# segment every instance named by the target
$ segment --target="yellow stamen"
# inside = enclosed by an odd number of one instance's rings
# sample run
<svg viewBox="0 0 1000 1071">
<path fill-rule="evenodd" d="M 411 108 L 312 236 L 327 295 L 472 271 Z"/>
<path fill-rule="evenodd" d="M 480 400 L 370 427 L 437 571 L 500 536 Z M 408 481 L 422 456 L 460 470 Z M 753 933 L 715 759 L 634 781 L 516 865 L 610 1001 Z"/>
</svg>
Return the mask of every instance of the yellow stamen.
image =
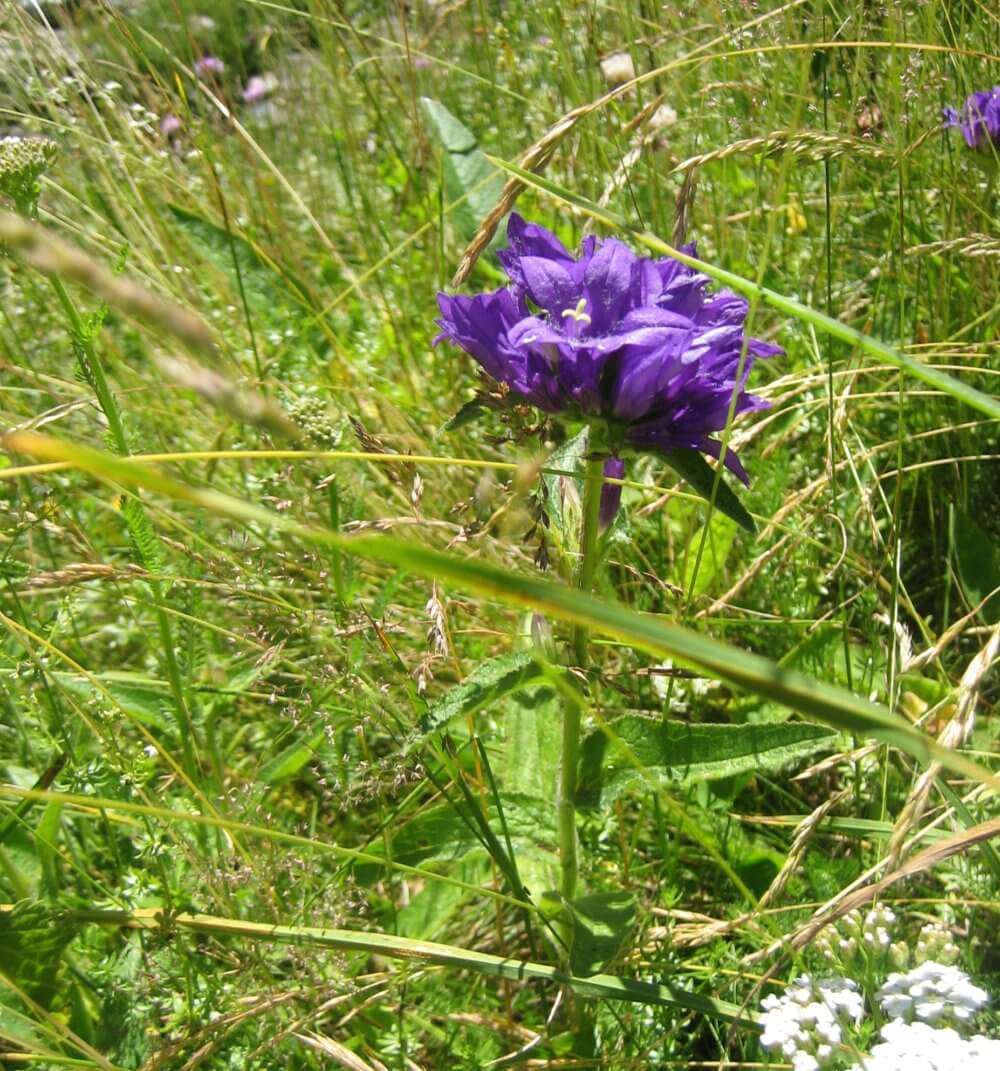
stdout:
<svg viewBox="0 0 1000 1071">
<path fill-rule="evenodd" d="M 586 299 L 581 296 L 575 309 L 567 309 L 562 311 L 562 318 L 570 317 L 578 323 L 583 323 L 590 324 L 592 320 L 589 314 L 585 312 L 586 306 Z"/>
</svg>

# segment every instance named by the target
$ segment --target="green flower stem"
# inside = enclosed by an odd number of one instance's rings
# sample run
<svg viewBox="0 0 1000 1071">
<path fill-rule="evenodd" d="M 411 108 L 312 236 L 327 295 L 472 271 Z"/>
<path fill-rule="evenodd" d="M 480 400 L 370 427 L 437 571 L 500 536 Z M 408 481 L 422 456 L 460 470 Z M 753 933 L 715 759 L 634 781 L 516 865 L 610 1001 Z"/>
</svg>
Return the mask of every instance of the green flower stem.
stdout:
<svg viewBox="0 0 1000 1071">
<path fill-rule="evenodd" d="M 51 275 L 50 282 L 67 319 L 71 331 L 81 350 L 98 403 L 107 421 L 115 452 L 123 457 L 130 457 L 129 444 L 117 402 L 111 390 L 99 355 L 93 344 L 92 329 L 83 320 L 72 298 L 59 278 Z M 165 607 L 165 598 L 162 585 L 156 577 L 150 576 L 147 581 L 152 597 L 168 682 L 179 720 L 181 742 L 187 773 L 194 775 L 198 767 L 195 755 L 195 731 L 175 651 L 173 631 Z"/>
<path fill-rule="evenodd" d="M 580 749 L 581 709 L 577 703 L 567 702 L 563 712 L 560 775 L 557 804 L 557 823 L 561 874 L 560 891 L 563 901 L 570 902 L 575 898 L 578 872 L 575 800 Z M 601 493 L 603 482 L 603 459 L 597 458 L 587 461 L 584 480 L 583 517 L 580 558 L 575 583 L 576 588 L 586 593 L 591 592 L 598 562 L 598 543 Z M 590 630 L 585 624 L 579 623 L 574 626 L 572 637 L 575 665 L 582 669 L 586 669 Z M 564 912 L 562 933 L 568 955 L 572 942 L 573 920 L 569 912 Z"/>
</svg>

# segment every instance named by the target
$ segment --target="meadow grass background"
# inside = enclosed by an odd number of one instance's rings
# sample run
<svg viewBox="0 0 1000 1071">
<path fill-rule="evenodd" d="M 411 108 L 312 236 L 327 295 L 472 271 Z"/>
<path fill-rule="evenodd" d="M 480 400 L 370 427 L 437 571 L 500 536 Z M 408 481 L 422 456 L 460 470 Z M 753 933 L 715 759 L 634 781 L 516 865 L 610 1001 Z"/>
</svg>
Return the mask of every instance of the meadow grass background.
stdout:
<svg viewBox="0 0 1000 1071">
<path fill-rule="evenodd" d="M 579 498 L 571 479 L 537 471 L 574 430 L 550 425 L 539 438 L 489 418 L 444 435 L 439 430 L 479 386 L 471 360 L 434 339 L 436 301 L 499 186 L 494 175 L 461 197 L 430 97 L 467 127 L 484 152 L 513 163 L 567 113 L 608 92 L 601 61 L 622 52 L 647 80 L 590 111 L 557 141 L 543 176 L 666 241 L 697 240 L 699 257 L 839 319 L 988 394 L 997 393 L 1000 257 L 995 159 L 940 127 L 940 109 L 1000 80 L 1000 17 L 980 0 L 889 3 L 415 2 L 411 4 L 244 0 L 18 4 L 0 5 L 0 127 L 54 139 L 60 154 L 42 182 L 38 221 L 99 264 L 196 313 L 211 329 L 214 368 L 178 364 L 184 348 L 157 325 L 106 309 L 82 287 L 64 291 L 82 319 L 73 332 L 61 294 L 17 256 L 2 260 L 0 425 L 117 453 L 174 455 L 160 466 L 182 482 L 345 534 L 384 532 L 518 575 L 569 579 Z M 33 458 L 9 449 L 1 473 L 0 772 L 8 786 L 51 790 L 43 799 L 0 790 L 0 902 L 23 904 L 0 928 L 0 1042 L 11 1065 L 144 1068 L 483 1067 L 530 1044 L 529 1066 L 686 1066 L 762 1059 L 753 1032 L 686 1008 L 603 1001 L 596 1007 L 597 1055 L 575 1056 L 573 1001 L 556 986 L 311 944 L 305 926 L 429 940 L 518 960 L 558 962 L 542 921 L 513 902 L 509 858 L 532 893 L 552 884 L 551 792 L 561 692 L 551 681 L 424 732 L 442 697 L 489 659 L 567 640 L 561 622 L 270 526 L 63 470 L 17 475 Z M 995 766 L 996 690 L 988 650 L 1000 613 L 1000 439 L 996 420 L 760 303 L 751 330 L 787 352 L 755 368 L 753 386 L 773 407 L 733 431 L 753 484 L 741 497 L 759 526 L 754 538 L 689 494 L 655 458 L 636 462 L 598 593 L 889 706 L 935 736 L 962 710 L 972 758 Z M 630 894 L 635 924 L 605 970 L 740 1004 L 775 957 L 747 961 L 885 859 L 921 766 L 900 752 L 844 732 L 793 762 L 715 768 L 702 778 L 648 768 L 580 814 L 582 877 L 590 891 Z M 696 726 L 784 724 L 785 706 L 677 669 L 618 641 L 597 639 L 589 700 L 591 726 L 633 714 Z M 989 849 L 970 848 L 887 892 L 905 939 L 934 918 L 961 937 L 962 966 L 997 994 L 998 864 Z M 931 792 L 906 853 L 998 816 L 995 793 L 951 775 Z M 526 190 L 517 211 L 552 228 L 569 244 L 607 229 L 541 190 Z M 291 928 L 289 944 L 171 922 L 192 914 Z M 105 370 L 121 434 L 79 368 L 91 347 Z M 485 252 L 466 288 L 500 286 L 498 263 Z M 817 959 L 810 946 L 777 973 L 778 984 Z M 263 101 L 243 101 L 250 78 L 276 77 Z M 211 53 L 226 67 L 198 80 L 195 60 Z M 334 456 L 356 451 L 419 457 L 395 462 Z M 799 821 L 823 810 L 790 855 Z M 575 467 L 565 449 L 549 467 Z"/>
</svg>

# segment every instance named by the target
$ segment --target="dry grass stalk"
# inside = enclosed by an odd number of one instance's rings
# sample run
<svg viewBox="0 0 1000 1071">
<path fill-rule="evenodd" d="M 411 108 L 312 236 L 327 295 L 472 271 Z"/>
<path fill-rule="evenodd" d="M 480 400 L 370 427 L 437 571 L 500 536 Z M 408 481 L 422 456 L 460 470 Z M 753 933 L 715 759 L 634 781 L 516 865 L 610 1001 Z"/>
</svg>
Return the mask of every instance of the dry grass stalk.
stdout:
<svg viewBox="0 0 1000 1071">
<path fill-rule="evenodd" d="M 828 756 L 792 777 L 792 781 L 805 781 L 836 767 L 844 763 L 855 764 L 867 757 L 878 752 L 883 745 L 879 744 L 867 744 L 847 752 L 840 752 L 832 756 Z"/>
<path fill-rule="evenodd" d="M 676 920 L 676 925 L 670 928 L 657 927 L 648 935 L 655 940 L 668 939 L 674 948 L 694 948 L 703 946 L 744 928 L 748 928 L 765 935 L 767 934 L 756 920 L 757 912 L 744 913 L 734 919 L 720 920 L 690 912 L 670 911 L 667 916 Z"/>
<path fill-rule="evenodd" d="M 380 1063 L 376 1065 L 368 1063 L 360 1058 L 357 1054 L 332 1038 L 311 1031 L 310 1033 L 298 1033 L 294 1035 L 300 1042 L 330 1058 L 335 1064 L 350 1071 L 376 1071 L 380 1068 L 385 1071 L 384 1066 Z"/>
<path fill-rule="evenodd" d="M 386 446 L 384 442 L 376 436 L 369 432 L 361 420 L 349 414 L 349 419 L 356 438 L 364 452 L 375 454 L 392 455 L 398 453 Z M 382 469 L 392 482 L 400 486 L 406 483 L 412 484 L 416 474 L 415 466 L 400 455 L 400 461 L 399 465 L 391 463 L 384 465 Z"/>
<path fill-rule="evenodd" d="M 425 607 L 430 623 L 427 633 L 427 640 L 433 654 L 442 657 L 450 656 L 451 650 L 445 605 L 441 598 L 437 582 L 432 580 L 431 593 Z"/>
<path fill-rule="evenodd" d="M 188 361 L 165 355 L 159 355 L 153 358 L 163 374 L 180 387 L 194 391 L 206 401 L 243 423 L 262 428 L 282 438 L 297 440 L 302 437 L 302 432 L 275 403 L 254 392 L 243 389 L 212 369 Z"/>
<path fill-rule="evenodd" d="M 674 167 L 671 173 L 676 174 L 739 154 L 762 152 L 765 157 L 787 152 L 816 161 L 848 155 L 854 156 L 865 155 L 875 158 L 892 158 L 892 153 L 868 141 L 828 132 L 807 130 L 777 130 L 764 135 L 737 141 L 717 149 L 688 158 Z"/>
<path fill-rule="evenodd" d="M 975 712 L 981 685 L 1000 652 L 1000 625 L 997 625 L 983 649 L 970 662 L 961 679 L 955 713 L 938 737 L 940 743 L 950 748 L 959 748 L 969 739 L 975 722 Z M 889 847 L 889 865 L 896 865 L 902 853 L 904 841 L 912 828 L 918 823 L 925 808 L 932 786 L 941 772 L 942 766 L 936 762 L 930 764 L 914 785 L 895 825 Z"/>
<path fill-rule="evenodd" d="M 109 305 L 167 332 L 195 350 L 214 356 L 215 348 L 212 333 L 204 322 L 187 310 L 112 272 L 60 238 L 38 225 L 30 222 L 13 213 L 0 210 L 0 243 L 41 273 L 83 286 Z"/>
<path fill-rule="evenodd" d="M 810 840 L 817 828 L 830 812 L 853 792 L 853 788 L 845 788 L 830 797 L 817 807 L 799 823 L 785 861 L 779 872 L 758 902 L 757 911 L 761 911 L 770 906 L 782 893 L 804 854 Z"/>
<path fill-rule="evenodd" d="M 675 218 L 672 236 L 672 244 L 676 247 L 682 246 L 685 242 L 690 223 L 690 219 L 697 188 L 698 176 L 698 168 L 694 167 L 686 172 L 680 189 L 677 195 L 675 206 Z"/>
<path fill-rule="evenodd" d="M 901 671 L 905 673 L 922 668 L 939 657 L 942 652 L 957 638 L 963 633 L 971 621 L 975 618 L 990 599 L 997 595 L 999 591 L 995 590 L 987 595 L 968 613 L 943 632 L 933 645 L 902 664 Z"/>
<path fill-rule="evenodd" d="M 904 251 L 910 256 L 927 254 L 932 255 L 950 252 L 969 257 L 1000 257 L 1000 238 L 985 234 L 975 233 L 971 235 L 912 246 Z"/>
<path fill-rule="evenodd" d="M 31 590 L 63 588 L 94 580 L 108 580 L 143 577 L 148 575 L 145 569 L 133 564 L 119 566 L 97 563 L 70 563 L 59 569 L 36 574 L 28 579 L 24 586 L 25 590 Z"/>
<path fill-rule="evenodd" d="M 783 950 L 798 951 L 810 944 L 821 931 L 850 912 L 876 899 L 900 881 L 932 869 L 956 855 L 1000 835 L 1000 819 L 993 819 L 938 841 L 877 881 L 840 893 L 816 912 L 811 920 L 794 933 L 744 958 L 744 963 L 751 964 L 775 955 Z M 762 986 L 782 966 L 778 960 L 759 982 Z M 879 867 L 886 865 L 884 860 Z"/>
</svg>

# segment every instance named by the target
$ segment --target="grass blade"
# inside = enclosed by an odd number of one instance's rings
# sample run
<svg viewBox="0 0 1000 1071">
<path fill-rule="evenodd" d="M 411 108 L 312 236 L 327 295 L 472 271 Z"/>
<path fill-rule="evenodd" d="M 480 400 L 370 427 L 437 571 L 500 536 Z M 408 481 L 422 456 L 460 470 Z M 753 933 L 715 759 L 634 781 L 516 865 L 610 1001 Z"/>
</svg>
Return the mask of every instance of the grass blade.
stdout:
<svg viewBox="0 0 1000 1071">
<path fill-rule="evenodd" d="M 545 580 L 520 575 L 492 565 L 381 536 L 350 537 L 321 528 L 312 527 L 231 496 L 192 488 L 155 470 L 114 456 L 27 431 L 5 436 L 5 448 L 52 461 L 69 462 L 99 478 L 125 486 L 140 487 L 243 521 L 285 531 L 316 545 L 335 547 L 351 554 L 403 568 L 508 605 L 536 610 L 575 625 L 580 625 L 658 657 L 666 657 L 844 731 L 872 737 L 901 750 L 926 763 L 937 760 L 945 768 L 1000 791 L 1000 777 L 955 750 L 947 748 L 883 706 L 761 657 L 687 629 Z"/>
</svg>

